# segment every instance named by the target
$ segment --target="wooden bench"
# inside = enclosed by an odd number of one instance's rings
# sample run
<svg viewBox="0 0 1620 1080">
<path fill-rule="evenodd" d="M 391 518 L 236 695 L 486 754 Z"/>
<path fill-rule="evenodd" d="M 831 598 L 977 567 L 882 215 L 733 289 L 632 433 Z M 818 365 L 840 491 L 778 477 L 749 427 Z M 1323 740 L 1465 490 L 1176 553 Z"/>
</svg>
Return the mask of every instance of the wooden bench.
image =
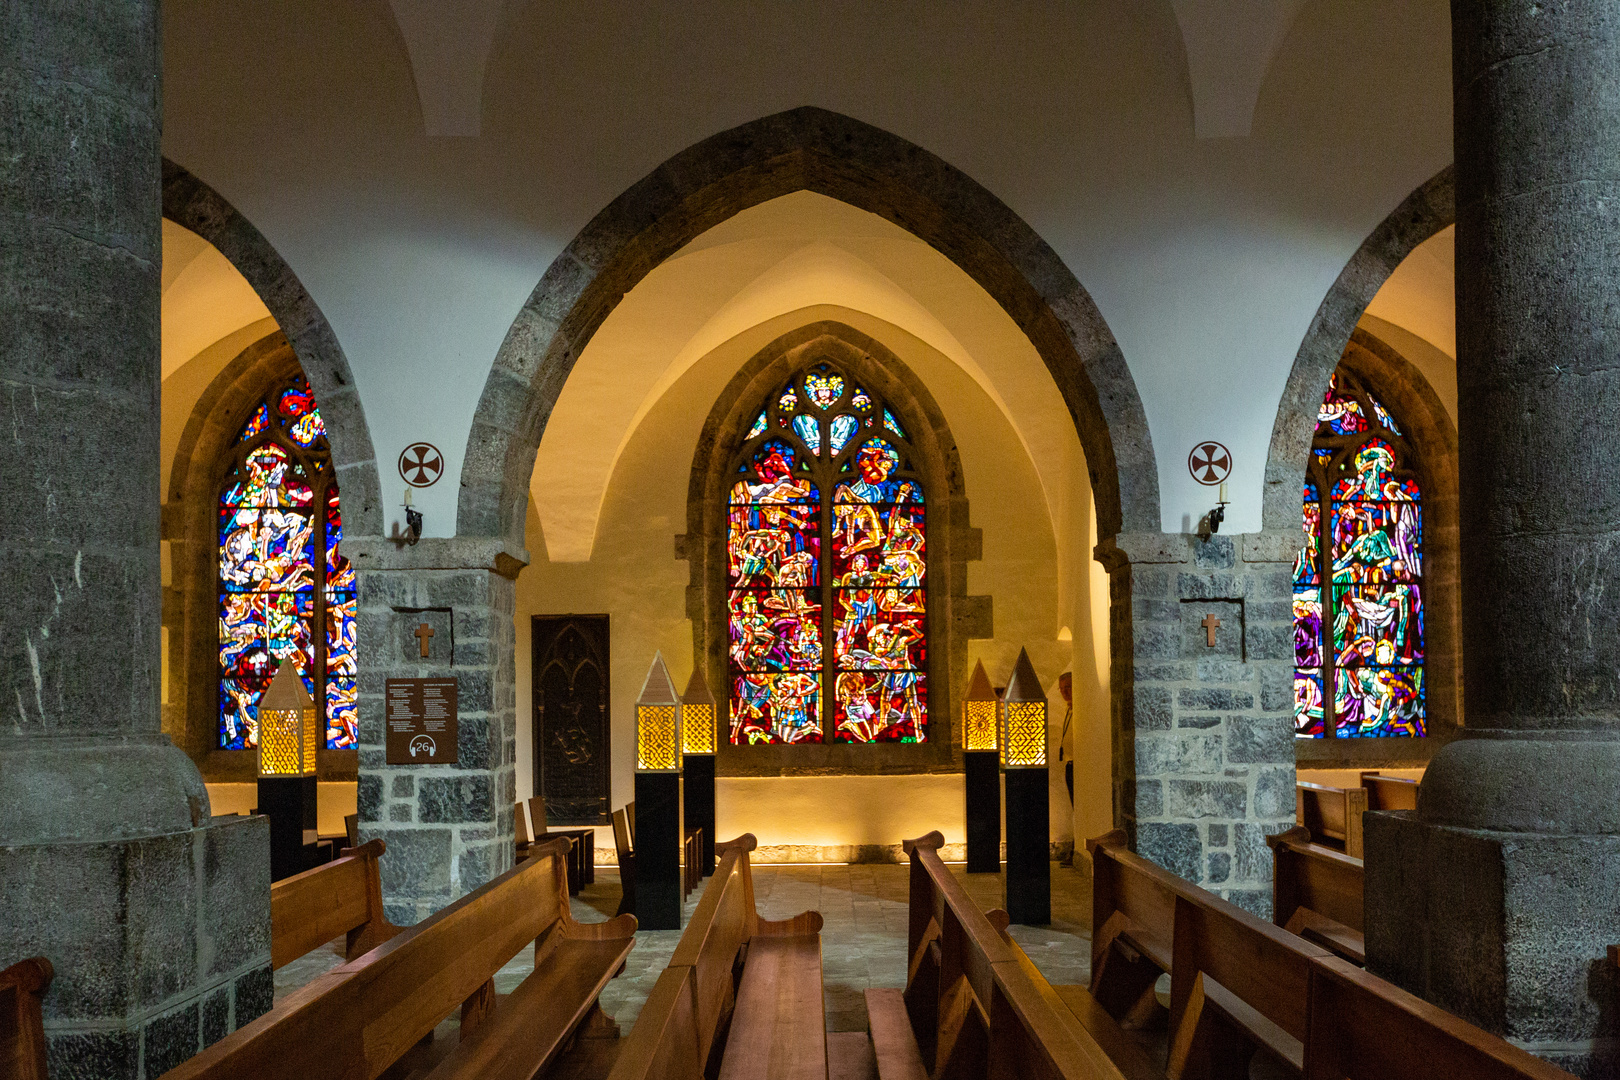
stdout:
<svg viewBox="0 0 1620 1080">
<path fill-rule="evenodd" d="M 683 846 L 682 865 L 683 899 L 701 883 L 702 828 L 693 828 L 687 832 Z"/>
<path fill-rule="evenodd" d="M 0 1076 L 17 1080 L 47 1080 L 46 1045 L 43 1028 L 41 999 L 55 975 L 51 963 L 43 957 L 24 959 L 0 972 Z"/>
<path fill-rule="evenodd" d="M 819 935 L 823 918 L 813 910 L 783 921 L 762 920 L 756 912 L 749 854 L 757 846 L 754 836 L 748 834 L 716 847 L 717 866 L 665 970 L 660 974 L 624 1044 L 608 1080 L 695 1080 L 700 1077 L 826 1080 L 828 1074 Z"/>
<path fill-rule="evenodd" d="M 1313 842 L 1309 831 L 1300 825 L 1266 839 L 1273 851 L 1274 871 L 1273 891 L 1274 923 L 1360 966 L 1365 966 L 1363 899 L 1364 862 Z"/>
<path fill-rule="evenodd" d="M 1344 853 L 1358 859 L 1363 857 L 1363 814 L 1368 808 L 1368 788 L 1340 788 L 1301 781 L 1297 782 L 1296 823 L 1308 829 L 1314 838 L 1335 841 L 1342 846 Z"/>
<path fill-rule="evenodd" d="M 340 1076 L 350 1080 L 373 1080 L 413 1052 L 451 1014 L 460 1008 L 460 1043 L 434 1069 L 432 1077 L 530 1078 L 548 1063 L 582 1022 L 593 1014 L 602 987 L 622 968 L 633 942 L 635 919 L 622 917 L 598 924 L 577 924 L 570 915 L 566 888 L 565 841 L 549 842 L 524 863 L 348 963 L 306 985 L 266 1013 L 165 1075 L 173 1080 L 254 1078 L 258 1080 L 299 1080 L 311 1076 Z M 536 968 L 510 996 L 497 997 L 493 974 L 532 941 Z"/>
<path fill-rule="evenodd" d="M 636 907 L 635 876 L 635 861 L 627 808 L 612 811 L 611 819 L 614 836 L 622 894 L 618 914 L 633 913 Z"/>
<path fill-rule="evenodd" d="M 1367 792 L 1367 810 L 1416 810 L 1419 782 L 1415 780 L 1385 776 L 1376 771 L 1362 771 L 1360 775 L 1361 785 Z"/>
<path fill-rule="evenodd" d="M 1266 923 L 1126 850 L 1123 830 L 1087 842 L 1094 863 L 1094 917 L 1102 928 L 1093 938 L 1093 996 L 1115 1017 L 1151 996 L 1160 971 L 1171 973 L 1170 1040 L 1166 1074 L 1173 1079 L 1247 1076 L 1254 1050 L 1263 1047 L 1293 1072 L 1313 1080 L 1399 1080 L 1461 1076 L 1553 1078 L 1568 1074 L 1360 969 L 1326 949 Z"/>
<path fill-rule="evenodd" d="M 385 918 L 382 905 L 379 861 L 386 850 L 385 840 L 375 839 L 360 847 L 345 850 L 337 860 L 274 883 L 271 888 L 272 969 L 279 969 L 342 934 L 346 934 L 346 958 L 352 961 L 401 932 Z"/>
<path fill-rule="evenodd" d="M 538 842 L 551 837 L 566 836 L 574 842 L 569 854 L 569 895 L 577 895 L 583 886 L 594 884 L 595 848 L 595 829 L 587 827 L 557 828 L 550 827 L 543 797 L 535 796 L 527 800 L 529 815 L 532 822 L 532 840 Z"/>
<path fill-rule="evenodd" d="M 922 1074 L 943 1077 L 1101 1078 L 1139 1080 L 1163 1076 L 1118 1024 L 1081 987 L 1053 988 L 1006 933 L 1007 915 L 1002 911 L 981 912 L 937 856 L 944 837 L 937 831 L 902 844 L 911 860 L 907 982 L 903 999 L 908 1025 L 898 1025 L 891 1007 L 867 994 L 872 1037 L 878 1062 L 891 1061 L 895 1076 Z"/>
</svg>

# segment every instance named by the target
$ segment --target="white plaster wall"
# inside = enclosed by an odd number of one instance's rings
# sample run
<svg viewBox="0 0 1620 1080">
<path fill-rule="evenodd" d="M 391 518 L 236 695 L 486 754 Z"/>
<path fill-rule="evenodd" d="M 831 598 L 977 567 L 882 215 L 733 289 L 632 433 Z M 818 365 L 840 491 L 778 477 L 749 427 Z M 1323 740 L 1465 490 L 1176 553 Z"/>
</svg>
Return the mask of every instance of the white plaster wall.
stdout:
<svg viewBox="0 0 1620 1080">
<path fill-rule="evenodd" d="M 508 4 L 483 71 L 479 136 L 429 138 L 407 49 L 388 6 L 302 0 L 174 1 L 164 5 L 164 152 L 228 197 L 275 244 L 330 320 L 357 378 L 379 462 L 391 462 L 408 442 L 425 438 L 445 451 L 449 479 L 419 495 L 429 536 L 453 533 L 458 474 L 477 396 L 508 325 L 548 264 L 597 211 L 672 154 L 710 135 L 775 111 L 811 103 L 852 115 L 914 141 L 977 179 L 1032 225 L 1092 293 L 1119 342 L 1141 393 L 1157 454 L 1164 528 L 1179 532 L 1207 508 L 1208 494 L 1186 475 L 1186 452 L 1199 439 L 1218 438 L 1235 453 L 1229 530 L 1257 529 L 1265 452 L 1280 391 L 1312 313 L 1356 246 L 1407 194 L 1451 160 L 1449 20 L 1446 0 L 1316 0 L 1301 7 L 1263 72 L 1248 137 L 1195 139 L 1186 60 L 1162 0 L 1125 3 L 810 5 L 600 3 L 574 7 L 536 0 Z M 384 468 L 384 504 L 399 503 L 400 480 Z"/>
</svg>

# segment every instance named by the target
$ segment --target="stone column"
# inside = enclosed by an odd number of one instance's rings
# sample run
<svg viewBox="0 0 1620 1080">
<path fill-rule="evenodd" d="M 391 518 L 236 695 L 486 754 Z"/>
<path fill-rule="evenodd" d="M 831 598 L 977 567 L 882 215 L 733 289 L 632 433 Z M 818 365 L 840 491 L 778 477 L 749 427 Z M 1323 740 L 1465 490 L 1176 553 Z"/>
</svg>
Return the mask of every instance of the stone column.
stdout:
<svg viewBox="0 0 1620 1080">
<path fill-rule="evenodd" d="M 1125 534 L 1098 545 L 1097 556 L 1110 571 L 1116 818 L 1129 833 L 1135 850 L 1167 869 L 1263 917 L 1271 917 L 1272 860 L 1265 838 L 1294 824 L 1292 569 L 1300 539 L 1293 532 L 1213 536 L 1208 543 L 1181 534 Z M 1211 614 L 1221 621 L 1211 646 L 1203 620 Z"/>
<path fill-rule="evenodd" d="M 1453 0 L 1453 49 L 1458 200 L 1457 277 L 1460 476 L 1465 737 L 1439 751 L 1426 775 L 1416 815 L 1369 815 L 1366 832 L 1368 953 L 1370 969 L 1579 1073 L 1608 1076 L 1620 1068 L 1620 993 L 1604 947 L 1620 940 L 1620 459 L 1620 337 L 1613 326 L 1620 281 L 1620 11 L 1612 5 Z"/>
<path fill-rule="evenodd" d="M 194 765 L 160 732 L 159 413 L 160 136 L 159 25 L 155 0 L 84 0 L 73 5 L 13 4 L 0 7 L 0 427 L 0 614 L 0 696 L 7 717 L 0 729 L 0 966 L 35 954 L 49 958 L 58 973 L 43 1002 L 52 1076 L 155 1076 L 270 1006 L 267 831 L 262 820 L 210 821 L 208 794 Z"/>
<path fill-rule="evenodd" d="M 359 684 L 359 815 L 362 841 L 381 836 L 389 847 L 381 866 L 385 908 L 389 919 L 400 926 L 416 923 L 513 866 L 516 720 L 515 677 L 515 577 L 527 561 L 527 552 L 510 553 L 498 540 L 480 538 L 424 539 L 412 547 L 375 536 L 345 540 L 344 550 L 356 567 L 359 581 L 358 648 Z M 385 746 L 385 684 L 393 678 L 455 678 L 458 686 L 458 759 L 455 764 L 387 764 Z M 432 631 L 425 660 L 416 631 L 424 622 Z"/>
</svg>

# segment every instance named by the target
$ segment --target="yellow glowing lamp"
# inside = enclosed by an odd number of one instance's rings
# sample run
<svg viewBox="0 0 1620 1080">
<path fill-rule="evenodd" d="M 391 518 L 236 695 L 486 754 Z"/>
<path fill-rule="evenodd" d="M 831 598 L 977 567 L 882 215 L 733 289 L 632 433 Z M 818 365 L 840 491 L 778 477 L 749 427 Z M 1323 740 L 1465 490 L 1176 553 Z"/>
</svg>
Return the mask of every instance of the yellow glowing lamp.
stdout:
<svg viewBox="0 0 1620 1080">
<path fill-rule="evenodd" d="M 700 665 L 695 668 L 684 693 L 681 698 L 680 713 L 681 734 L 684 754 L 716 754 L 716 726 L 717 704 L 706 683 Z"/>
<path fill-rule="evenodd" d="M 284 662 L 279 667 L 258 705 L 258 776 L 265 778 L 312 776 L 316 773 L 316 752 L 319 727 L 316 708 L 292 662 Z"/>
<path fill-rule="evenodd" d="M 969 751 L 995 751 L 998 747 L 998 700 L 981 661 L 976 664 L 963 704 L 963 748 Z"/>
<path fill-rule="evenodd" d="M 636 771 L 641 772 L 678 772 L 681 766 L 680 703 L 674 691 L 673 684 L 660 652 L 656 653 L 636 705 L 637 743 Z"/>
<path fill-rule="evenodd" d="M 1047 698 L 1025 651 L 1021 650 L 1011 679 L 1005 691 L 1002 706 L 1002 760 L 1005 768 L 1044 768 L 1047 764 Z"/>
</svg>

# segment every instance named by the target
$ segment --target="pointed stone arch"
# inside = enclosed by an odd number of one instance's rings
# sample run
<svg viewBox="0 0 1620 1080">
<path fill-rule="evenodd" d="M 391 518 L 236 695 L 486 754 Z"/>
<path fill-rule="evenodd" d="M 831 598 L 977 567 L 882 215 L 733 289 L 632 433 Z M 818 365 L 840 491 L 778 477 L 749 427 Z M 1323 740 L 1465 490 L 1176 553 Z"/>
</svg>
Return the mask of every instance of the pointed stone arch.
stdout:
<svg viewBox="0 0 1620 1080">
<path fill-rule="evenodd" d="M 521 551 L 530 476 L 545 423 L 576 359 L 619 300 L 651 270 L 693 238 L 744 209 L 795 191 L 811 190 L 879 215 L 926 241 L 971 276 L 1005 309 L 1039 351 L 1073 417 L 1091 474 L 1101 537 L 1124 530 L 1157 532 L 1160 518 L 1157 472 L 1145 412 L 1122 353 L 1093 301 L 1056 253 L 1013 211 L 973 179 L 917 145 L 858 120 L 818 108 L 804 107 L 760 119 L 711 137 L 672 157 L 600 211 L 549 267 L 505 337 L 478 404 L 462 468 L 457 535 L 499 538 Z"/>
</svg>

